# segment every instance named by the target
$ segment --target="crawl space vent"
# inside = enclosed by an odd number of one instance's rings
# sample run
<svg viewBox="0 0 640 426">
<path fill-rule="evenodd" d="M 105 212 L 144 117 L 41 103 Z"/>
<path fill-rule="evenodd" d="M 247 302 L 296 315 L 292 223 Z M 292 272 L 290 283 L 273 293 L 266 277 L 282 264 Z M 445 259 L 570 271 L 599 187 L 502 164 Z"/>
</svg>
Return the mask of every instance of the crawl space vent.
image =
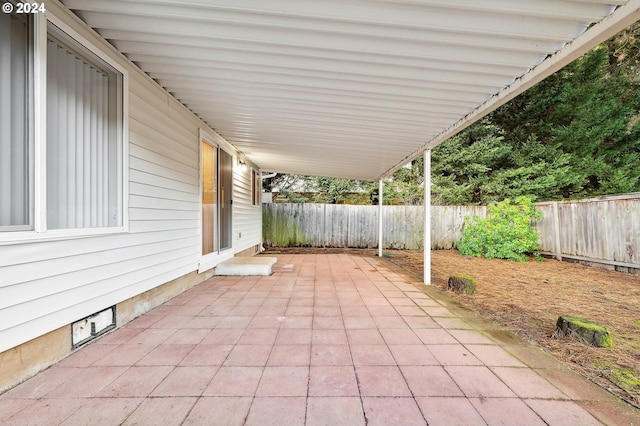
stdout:
<svg viewBox="0 0 640 426">
<path fill-rule="evenodd" d="M 115 318 L 115 311 L 116 307 L 113 306 L 109 308 L 78 321 L 71 324 L 72 342 L 72 348 L 74 349 L 92 340 L 116 327 Z"/>
</svg>

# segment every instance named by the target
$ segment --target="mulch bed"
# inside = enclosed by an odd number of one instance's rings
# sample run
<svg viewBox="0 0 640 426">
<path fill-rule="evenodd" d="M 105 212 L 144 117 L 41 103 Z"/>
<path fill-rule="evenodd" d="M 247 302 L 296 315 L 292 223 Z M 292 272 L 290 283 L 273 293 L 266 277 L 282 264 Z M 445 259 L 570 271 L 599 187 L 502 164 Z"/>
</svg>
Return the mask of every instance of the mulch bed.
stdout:
<svg viewBox="0 0 640 426">
<path fill-rule="evenodd" d="M 477 280 L 478 294 L 471 296 L 448 293 L 464 305 L 499 323 L 526 340 L 568 364 L 573 369 L 636 407 L 640 407 L 640 274 L 629 274 L 548 259 L 542 261 L 514 262 L 462 256 L 455 250 L 432 251 L 432 283 L 445 291 L 449 276 L 455 274 L 469 275 Z M 555 324 L 560 315 L 577 316 L 592 320 L 610 329 L 614 346 L 610 349 L 590 347 L 555 334 Z M 421 251 L 384 251 L 389 260 L 421 278 L 423 274 L 423 255 Z M 297 248 L 272 248 L 286 253 L 351 253 L 369 256 L 377 256 L 377 250 Z"/>
</svg>

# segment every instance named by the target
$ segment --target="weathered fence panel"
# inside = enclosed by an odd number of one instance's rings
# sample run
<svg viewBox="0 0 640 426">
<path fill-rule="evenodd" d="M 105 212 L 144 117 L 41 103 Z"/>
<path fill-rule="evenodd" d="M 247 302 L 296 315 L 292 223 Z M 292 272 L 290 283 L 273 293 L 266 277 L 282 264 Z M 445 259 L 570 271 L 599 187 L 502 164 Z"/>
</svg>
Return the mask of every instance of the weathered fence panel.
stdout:
<svg viewBox="0 0 640 426">
<path fill-rule="evenodd" d="M 552 254 L 559 258 L 565 257 L 587 262 L 598 261 L 620 270 L 640 268 L 640 193 L 619 195 L 569 202 L 558 202 L 538 203 L 537 207 L 544 213 L 544 219 L 536 224 L 541 236 L 541 251 Z"/>
<path fill-rule="evenodd" d="M 640 266 L 640 193 L 568 202 L 552 202 L 538 203 L 536 207 L 543 212 L 545 218 L 534 224 L 540 233 L 541 251 L 553 255 L 588 262 L 598 262 L 619 270 L 637 271 Z M 378 246 L 378 206 L 314 204 L 263 204 L 263 241 L 266 246 L 296 246 L 374 248 Z M 383 248 L 412 249 L 422 249 L 423 237 L 424 210 L 422 206 L 383 206 Z M 449 249 L 454 247 L 461 235 L 465 216 L 486 217 L 486 206 L 431 206 L 431 237 L 433 249 Z"/>
<path fill-rule="evenodd" d="M 263 204 L 263 241 L 266 246 L 296 246 L 373 248 L 378 246 L 378 206 L 315 204 Z M 383 206 L 383 247 L 399 249 L 422 249 L 424 221 L 424 209 L 419 206 Z M 486 206 L 431 206 L 432 222 L 431 236 L 433 249 L 446 249 L 453 248 L 460 237 L 465 216 L 477 215 L 483 218 L 486 214 Z"/>
</svg>

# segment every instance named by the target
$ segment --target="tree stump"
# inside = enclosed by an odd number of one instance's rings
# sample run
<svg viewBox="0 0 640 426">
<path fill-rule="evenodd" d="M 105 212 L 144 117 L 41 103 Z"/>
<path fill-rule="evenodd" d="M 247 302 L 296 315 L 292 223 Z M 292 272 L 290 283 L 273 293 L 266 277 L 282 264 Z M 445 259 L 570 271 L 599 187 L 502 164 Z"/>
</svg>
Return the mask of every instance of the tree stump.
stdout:
<svg viewBox="0 0 640 426">
<path fill-rule="evenodd" d="M 557 321 L 557 331 L 563 335 L 573 338 L 584 344 L 586 344 L 597 347 L 612 347 L 612 343 L 609 331 L 605 328 L 592 321 L 578 317 L 566 316 L 560 316 Z"/>
<path fill-rule="evenodd" d="M 453 275 L 449 277 L 448 284 L 448 289 L 455 292 L 462 294 L 472 295 L 477 293 L 477 288 L 475 279 L 473 277 L 461 275 Z"/>
</svg>

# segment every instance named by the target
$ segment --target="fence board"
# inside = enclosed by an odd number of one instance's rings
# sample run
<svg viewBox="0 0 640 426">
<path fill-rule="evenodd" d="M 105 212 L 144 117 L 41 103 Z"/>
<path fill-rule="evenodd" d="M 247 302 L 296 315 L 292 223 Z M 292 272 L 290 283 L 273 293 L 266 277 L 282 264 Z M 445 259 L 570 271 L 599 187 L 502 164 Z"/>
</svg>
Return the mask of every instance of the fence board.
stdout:
<svg viewBox="0 0 640 426">
<path fill-rule="evenodd" d="M 640 268 L 640 193 L 625 194 L 625 197 L 617 196 L 568 202 L 557 203 L 559 223 L 552 219 L 552 203 L 539 203 L 538 207 L 545 215 L 545 219 L 536 225 L 541 234 L 541 248 L 543 252 L 557 252 L 557 245 L 552 234 L 558 228 L 560 247 L 560 255 L 564 257 L 573 257 L 580 260 L 596 259 L 619 268 Z"/>
<path fill-rule="evenodd" d="M 541 251 L 559 256 L 604 263 L 621 270 L 628 268 L 640 268 L 640 193 L 635 193 L 580 201 L 538 203 L 537 208 L 543 212 L 543 220 L 534 223 L 540 234 Z M 378 206 L 357 205 L 305 204 L 263 204 L 263 239 L 265 246 L 294 246 L 378 248 Z M 422 206 L 383 206 L 383 248 L 412 249 L 422 249 L 423 237 L 424 210 Z M 461 234 L 465 216 L 486 217 L 486 206 L 431 206 L 431 237 L 432 249 L 453 249 Z"/>
</svg>

